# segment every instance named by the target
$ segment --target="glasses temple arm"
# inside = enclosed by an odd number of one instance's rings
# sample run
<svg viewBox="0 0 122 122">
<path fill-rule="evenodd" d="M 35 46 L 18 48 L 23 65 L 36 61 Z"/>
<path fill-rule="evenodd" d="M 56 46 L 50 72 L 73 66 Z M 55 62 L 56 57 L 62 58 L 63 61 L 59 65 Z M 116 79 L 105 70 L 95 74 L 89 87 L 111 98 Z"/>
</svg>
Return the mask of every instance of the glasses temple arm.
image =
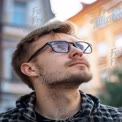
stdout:
<svg viewBox="0 0 122 122">
<path fill-rule="evenodd" d="M 28 62 L 40 52 L 47 44 L 47 43 L 42 47 L 40 48 L 33 54 L 32 55 L 28 60 Z"/>
</svg>

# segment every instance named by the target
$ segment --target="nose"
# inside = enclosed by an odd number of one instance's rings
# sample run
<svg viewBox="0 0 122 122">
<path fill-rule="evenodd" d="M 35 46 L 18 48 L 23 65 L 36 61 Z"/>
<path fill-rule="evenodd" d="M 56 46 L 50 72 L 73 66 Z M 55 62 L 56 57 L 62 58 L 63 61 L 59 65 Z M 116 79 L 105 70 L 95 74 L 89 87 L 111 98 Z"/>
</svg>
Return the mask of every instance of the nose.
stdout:
<svg viewBox="0 0 122 122">
<path fill-rule="evenodd" d="M 83 51 L 77 48 L 72 45 L 71 44 L 71 48 L 69 54 L 69 58 L 74 59 L 72 58 L 81 57 L 83 56 Z"/>
</svg>

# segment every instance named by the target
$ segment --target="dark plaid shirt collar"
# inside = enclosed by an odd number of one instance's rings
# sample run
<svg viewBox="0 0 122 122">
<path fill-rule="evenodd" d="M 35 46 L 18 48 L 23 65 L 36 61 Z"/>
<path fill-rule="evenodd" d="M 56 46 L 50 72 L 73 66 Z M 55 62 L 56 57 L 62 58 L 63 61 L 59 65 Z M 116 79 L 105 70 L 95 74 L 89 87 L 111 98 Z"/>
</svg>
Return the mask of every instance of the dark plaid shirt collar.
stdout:
<svg viewBox="0 0 122 122">
<path fill-rule="evenodd" d="M 36 99 L 35 94 L 34 92 L 31 93 L 24 96 L 20 97 L 20 100 L 19 98 L 17 102 L 16 100 L 16 105 L 19 111 L 23 116 L 31 121 L 36 121 L 36 117 L 34 109 L 35 99 Z"/>
<path fill-rule="evenodd" d="M 117 108 L 109 106 L 104 105 L 99 103 L 99 100 L 95 97 L 91 95 L 87 94 L 84 93 L 80 91 L 82 100 L 82 105 L 81 103 L 80 109 L 76 114 L 70 117 L 65 120 L 61 121 L 54 121 L 57 122 L 122 122 L 122 108 Z M 37 122 L 35 110 L 34 112 L 34 106 L 36 98 L 35 94 L 34 92 L 30 94 L 22 97 L 16 102 L 16 106 L 18 106 L 14 109 L 5 113 L 0 114 L 0 122 Z M 44 121 L 47 122 L 53 122 L 48 119 L 45 118 Z"/>
<path fill-rule="evenodd" d="M 69 118 L 67 118 L 67 120 L 71 119 L 69 120 L 76 118 L 74 119 L 79 119 L 79 116 L 82 115 L 82 119 L 83 118 L 92 114 L 93 114 L 94 111 L 98 108 L 99 108 L 99 100 L 95 97 L 91 95 L 88 95 L 80 91 L 82 99 L 82 103 L 79 111 L 73 116 Z M 34 110 L 35 98 L 36 100 L 35 95 L 35 93 L 34 92 L 30 94 L 20 98 L 16 103 L 17 107 L 21 114 L 23 114 L 23 116 L 31 120 L 36 121 L 36 115 Z"/>
</svg>

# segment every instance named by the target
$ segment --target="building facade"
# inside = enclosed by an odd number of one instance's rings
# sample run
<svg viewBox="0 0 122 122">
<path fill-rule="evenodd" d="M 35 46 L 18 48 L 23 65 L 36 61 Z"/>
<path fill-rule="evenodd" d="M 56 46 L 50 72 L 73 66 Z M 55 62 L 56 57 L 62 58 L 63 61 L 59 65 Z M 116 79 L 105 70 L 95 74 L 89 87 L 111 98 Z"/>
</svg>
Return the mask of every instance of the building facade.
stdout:
<svg viewBox="0 0 122 122">
<path fill-rule="evenodd" d="M 10 108 L 13 106 L 14 106 L 16 99 L 21 95 L 27 93 L 31 91 L 25 84 L 23 84 L 14 72 L 11 65 L 11 59 L 13 51 L 14 51 L 17 44 L 20 40 L 22 38 L 31 31 L 36 28 L 40 26 L 48 21 L 54 17 L 54 14 L 52 13 L 49 0 L 31 0 L 27 1 L 23 0 L 5 0 L 3 1 L 2 20 L 2 38 L 1 42 L 2 50 L 1 74 L 1 90 L 1 99 L 0 103 L 2 107 L 1 107 L 0 111 L 2 111 Z M 10 101 L 9 103 L 8 105 L 8 101 Z"/>
</svg>

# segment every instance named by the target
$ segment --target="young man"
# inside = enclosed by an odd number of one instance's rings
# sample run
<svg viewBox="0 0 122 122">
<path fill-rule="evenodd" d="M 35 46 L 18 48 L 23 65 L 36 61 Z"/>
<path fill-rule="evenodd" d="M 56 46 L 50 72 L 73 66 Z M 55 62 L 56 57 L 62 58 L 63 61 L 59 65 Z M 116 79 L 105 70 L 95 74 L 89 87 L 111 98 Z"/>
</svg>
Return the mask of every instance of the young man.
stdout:
<svg viewBox="0 0 122 122">
<path fill-rule="evenodd" d="M 74 28 L 72 24 L 67 22 L 60 22 L 56 21 L 47 24 L 32 32 L 20 41 L 13 55 L 12 62 L 13 67 L 16 72 L 23 82 L 25 82 L 28 86 L 34 90 L 34 92 L 28 95 L 21 97 L 16 103 L 16 108 L 0 115 L 0 122 L 122 122 L 122 110 L 117 108 L 112 107 L 100 104 L 98 99 L 91 95 L 86 94 L 79 90 L 79 86 L 83 83 L 89 81 L 92 77 L 90 70 L 90 66 L 88 61 L 86 58 L 86 54 L 92 53 L 92 48 L 90 44 L 77 38 L 75 34 Z"/>
</svg>

